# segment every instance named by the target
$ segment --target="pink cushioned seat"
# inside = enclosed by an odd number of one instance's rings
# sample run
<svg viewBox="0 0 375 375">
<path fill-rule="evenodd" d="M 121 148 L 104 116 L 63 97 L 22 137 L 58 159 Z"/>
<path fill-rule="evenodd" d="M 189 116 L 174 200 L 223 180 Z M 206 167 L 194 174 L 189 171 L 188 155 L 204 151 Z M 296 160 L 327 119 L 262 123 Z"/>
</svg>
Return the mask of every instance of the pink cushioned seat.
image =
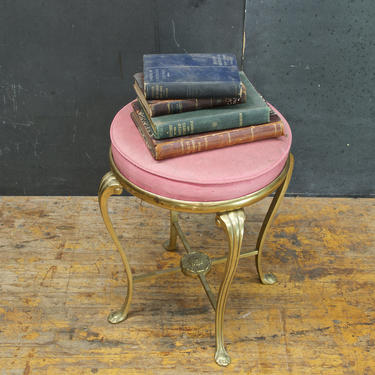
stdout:
<svg viewBox="0 0 375 375">
<path fill-rule="evenodd" d="M 227 200 L 240 197 L 256 191 L 264 187 L 274 180 L 281 172 L 287 160 L 292 140 L 292 135 L 289 125 L 280 113 L 276 111 L 283 121 L 285 126 L 286 136 L 275 139 L 264 140 L 220 149 L 197 153 L 175 158 L 158 161 L 153 159 L 130 116 L 132 108 L 130 103 L 118 112 L 113 121 L 110 129 L 112 155 L 115 163 L 120 172 L 130 181 L 145 190 L 166 197 L 180 200 L 202 202 Z"/>
</svg>

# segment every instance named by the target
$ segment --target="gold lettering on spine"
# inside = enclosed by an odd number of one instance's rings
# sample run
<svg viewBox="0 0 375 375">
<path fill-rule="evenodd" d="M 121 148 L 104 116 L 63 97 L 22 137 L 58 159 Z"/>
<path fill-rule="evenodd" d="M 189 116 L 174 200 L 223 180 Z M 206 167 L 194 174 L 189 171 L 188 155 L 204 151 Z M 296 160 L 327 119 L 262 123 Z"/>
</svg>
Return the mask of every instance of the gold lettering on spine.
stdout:
<svg viewBox="0 0 375 375">
<path fill-rule="evenodd" d="M 251 129 L 251 141 L 255 140 L 254 139 L 254 134 L 253 130 L 254 132 L 254 127 L 249 128 Z"/>
<path fill-rule="evenodd" d="M 239 126 L 241 127 L 243 124 L 243 114 L 241 111 L 239 114 Z"/>
<path fill-rule="evenodd" d="M 170 106 L 170 102 L 167 103 L 168 112 L 170 115 L 171 111 Z"/>
<path fill-rule="evenodd" d="M 194 134 L 194 122 L 192 121 L 190 121 L 190 134 Z"/>
<path fill-rule="evenodd" d="M 195 141 L 193 140 L 191 140 L 192 147 L 192 151 L 194 152 L 196 147 Z"/>
<path fill-rule="evenodd" d="M 172 136 L 173 134 L 173 126 L 171 125 L 169 125 L 169 136 Z"/>
<path fill-rule="evenodd" d="M 198 99 L 195 99 L 195 108 L 198 109 Z"/>
<path fill-rule="evenodd" d="M 179 137 L 180 136 L 182 132 L 182 125 L 183 124 L 179 123 L 177 125 L 178 133 Z"/>
<path fill-rule="evenodd" d="M 182 125 L 182 134 L 185 135 L 186 135 L 187 131 L 187 127 L 185 121 Z"/>
</svg>

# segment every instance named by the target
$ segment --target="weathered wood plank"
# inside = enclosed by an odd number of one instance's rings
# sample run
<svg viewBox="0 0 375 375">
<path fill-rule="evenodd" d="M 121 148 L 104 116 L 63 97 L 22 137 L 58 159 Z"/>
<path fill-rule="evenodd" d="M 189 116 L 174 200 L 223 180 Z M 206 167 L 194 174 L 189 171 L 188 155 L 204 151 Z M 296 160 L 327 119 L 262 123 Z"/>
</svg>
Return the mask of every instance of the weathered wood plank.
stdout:
<svg viewBox="0 0 375 375">
<path fill-rule="evenodd" d="M 220 369 L 214 362 L 214 314 L 198 281 L 179 274 L 142 282 L 136 285 L 129 320 L 114 327 L 105 320 L 108 312 L 121 304 L 126 290 L 122 264 L 100 217 L 96 197 L 1 197 L 0 202 L 0 374 L 174 374 L 178 373 L 301 374 L 375 374 L 375 201 L 370 199 L 285 198 L 266 243 L 264 268 L 275 273 L 280 281 L 277 285 L 265 286 L 258 283 L 253 257 L 241 260 L 230 293 L 225 320 L 225 337 L 233 362 L 228 369 Z M 111 197 L 110 208 L 114 223 L 126 248 L 134 271 L 141 272 L 177 266 L 182 253 L 165 252 L 160 244 L 167 238 L 169 221 L 167 212 L 143 203 L 132 197 Z M 214 225 L 214 215 L 182 214 L 181 224 L 194 249 L 202 249 L 212 256 L 222 256 L 226 250 L 225 235 Z M 247 217 L 244 248 L 253 249 L 263 216 L 270 201 L 266 200 L 246 209 Z M 225 265 L 219 265 L 207 276 L 214 290 L 218 288 Z"/>
</svg>

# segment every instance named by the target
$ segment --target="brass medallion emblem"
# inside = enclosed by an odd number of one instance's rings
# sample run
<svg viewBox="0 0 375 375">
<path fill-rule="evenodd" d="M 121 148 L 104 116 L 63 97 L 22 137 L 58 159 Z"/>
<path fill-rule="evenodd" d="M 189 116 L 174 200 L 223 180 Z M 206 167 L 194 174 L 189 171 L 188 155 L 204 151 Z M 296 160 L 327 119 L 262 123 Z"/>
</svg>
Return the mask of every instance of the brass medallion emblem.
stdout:
<svg viewBox="0 0 375 375">
<path fill-rule="evenodd" d="M 181 259 L 181 269 L 184 274 L 188 276 L 195 276 L 199 274 L 206 274 L 210 270 L 211 266 L 211 261 L 208 255 L 201 252 L 192 252 L 184 255 Z"/>
</svg>

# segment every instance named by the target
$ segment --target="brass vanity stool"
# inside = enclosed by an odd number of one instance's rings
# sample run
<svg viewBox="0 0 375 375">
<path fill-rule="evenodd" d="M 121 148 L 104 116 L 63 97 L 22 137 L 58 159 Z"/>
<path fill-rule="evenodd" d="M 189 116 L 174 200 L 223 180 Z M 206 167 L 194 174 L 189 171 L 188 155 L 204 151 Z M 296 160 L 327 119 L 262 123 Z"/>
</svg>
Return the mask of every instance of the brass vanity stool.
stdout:
<svg viewBox="0 0 375 375">
<path fill-rule="evenodd" d="M 157 162 L 150 155 L 130 117 L 131 105 L 127 104 L 114 118 L 111 127 L 110 171 L 102 179 L 98 194 L 101 213 L 105 224 L 121 256 L 127 276 L 127 295 L 121 308 L 109 315 L 108 320 L 112 323 L 118 323 L 126 319 L 132 298 L 133 282 L 150 277 L 163 275 L 181 270 L 186 274 L 198 277 L 215 311 L 215 326 L 216 346 L 215 361 L 222 366 L 227 366 L 230 362 L 230 358 L 224 347 L 223 329 L 224 313 L 229 290 L 240 258 L 255 255 L 257 270 L 262 284 L 272 284 L 276 282 L 274 274 L 263 274 L 261 257 L 266 233 L 286 191 L 292 174 L 294 159 L 290 153 L 291 135 L 289 126 L 283 117 L 286 133 L 285 137 L 267 140 L 220 149 Z M 178 235 L 188 253 L 181 258 L 181 267 L 133 276 L 125 253 L 115 232 L 108 213 L 107 204 L 109 196 L 122 194 L 123 189 L 143 200 L 156 206 L 170 210 L 170 232 L 169 239 L 164 246 L 167 250 L 174 251 Z M 192 251 L 185 236 L 178 223 L 178 212 L 201 213 L 216 213 L 216 224 L 223 228 L 229 241 L 228 256 L 210 260 L 208 256 L 201 252 Z M 275 193 L 259 234 L 255 250 L 241 254 L 241 247 L 244 229 L 245 216 L 243 208 L 259 201 L 274 192 Z M 216 299 L 207 282 L 205 275 L 213 264 L 226 262 L 225 273 Z"/>
</svg>

